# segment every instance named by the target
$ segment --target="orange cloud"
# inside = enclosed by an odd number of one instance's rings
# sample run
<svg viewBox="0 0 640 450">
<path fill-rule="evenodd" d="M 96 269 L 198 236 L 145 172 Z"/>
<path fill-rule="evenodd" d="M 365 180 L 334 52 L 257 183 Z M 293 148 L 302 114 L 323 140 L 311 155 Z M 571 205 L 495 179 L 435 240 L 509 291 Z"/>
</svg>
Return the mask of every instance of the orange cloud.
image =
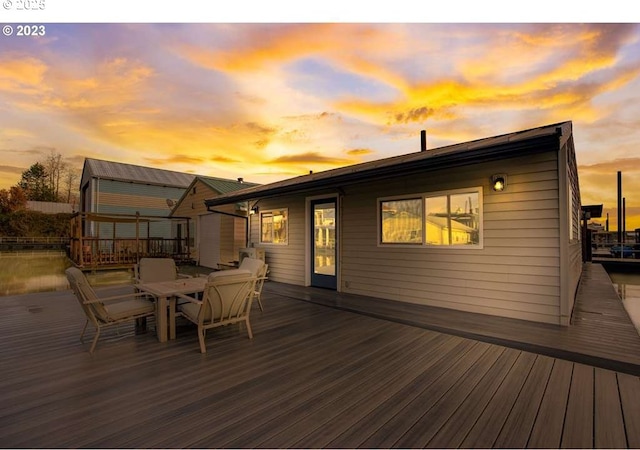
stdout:
<svg viewBox="0 0 640 450">
<path fill-rule="evenodd" d="M 353 164 L 352 160 L 333 157 L 329 156 L 325 156 L 315 152 L 308 152 L 308 153 L 288 155 L 276 158 L 268 162 L 270 164 L 274 164 L 278 165 L 283 164 L 317 164 L 338 166 L 342 165 Z"/>
<path fill-rule="evenodd" d="M 352 149 L 345 152 L 349 155 L 354 156 L 361 156 L 368 155 L 374 153 L 372 149 L 359 148 L 361 149 Z"/>
<path fill-rule="evenodd" d="M 31 94 L 35 93 L 40 89 L 48 70 L 48 66 L 42 61 L 33 57 L 21 55 L 7 55 L 0 59 L 0 91 L 7 91 L 13 94 Z"/>
</svg>

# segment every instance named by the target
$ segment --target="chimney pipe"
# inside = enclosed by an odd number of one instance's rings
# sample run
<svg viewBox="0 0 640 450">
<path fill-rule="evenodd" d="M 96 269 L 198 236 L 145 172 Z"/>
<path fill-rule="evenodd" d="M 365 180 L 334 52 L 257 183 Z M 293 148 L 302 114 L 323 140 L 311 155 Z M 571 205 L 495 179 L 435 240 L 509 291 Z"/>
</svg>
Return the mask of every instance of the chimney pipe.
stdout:
<svg viewBox="0 0 640 450">
<path fill-rule="evenodd" d="M 237 180 L 239 183 L 243 183 L 243 179 L 242 177 L 238 177 Z"/>
<path fill-rule="evenodd" d="M 423 152 L 427 150 L 426 134 L 426 130 L 421 130 L 421 152 Z"/>
</svg>

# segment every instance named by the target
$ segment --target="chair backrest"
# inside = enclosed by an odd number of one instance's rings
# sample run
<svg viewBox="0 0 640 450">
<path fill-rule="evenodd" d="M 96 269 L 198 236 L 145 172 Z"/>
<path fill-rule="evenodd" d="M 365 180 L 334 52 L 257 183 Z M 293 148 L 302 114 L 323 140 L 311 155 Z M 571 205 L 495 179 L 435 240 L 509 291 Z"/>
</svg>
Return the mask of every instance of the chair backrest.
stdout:
<svg viewBox="0 0 640 450">
<path fill-rule="evenodd" d="M 212 273 L 209 277 L 204 291 L 202 303 L 198 317 L 199 323 L 206 324 L 212 324 L 218 322 L 232 322 L 242 319 L 248 315 L 251 307 L 252 295 L 255 285 L 256 277 L 247 270 L 237 269 L 217 272 Z"/>
<path fill-rule="evenodd" d="M 268 265 L 263 260 L 252 258 L 244 258 L 240 264 L 239 269 L 249 270 L 253 275 L 257 277 L 256 283 L 254 289 L 256 295 L 260 296 L 268 270 Z"/>
<path fill-rule="evenodd" d="M 141 258 L 135 269 L 136 271 L 135 276 L 136 282 L 145 283 L 176 280 L 177 276 L 177 270 L 175 262 L 172 258 Z"/>
<path fill-rule="evenodd" d="M 108 314 L 103 304 L 98 301 L 98 297 L 81 270 L 75 267 L 69 267 L 65 272 L 68 281 L 75 295 L 88 318 L 92 321 L 100 320 L 104 322 L 108 321 Z"/>
<path fill-rule="evenodd" d="M 240 270 L 247 270 L 257 277 L 259 275 L 265 264 L 262 260 L 258 259 L 245 257 L 242 261 L 239 267 Z"/>
<path fill-rule="evenodd" d="M 268 270 L 268 264 L 263 264 L 262 268 L 261 269 L 258 273 L 255 287 L 255 291 L 258 295 L 261 294 L 262 289 L 267 276 Z"/>
</svg>

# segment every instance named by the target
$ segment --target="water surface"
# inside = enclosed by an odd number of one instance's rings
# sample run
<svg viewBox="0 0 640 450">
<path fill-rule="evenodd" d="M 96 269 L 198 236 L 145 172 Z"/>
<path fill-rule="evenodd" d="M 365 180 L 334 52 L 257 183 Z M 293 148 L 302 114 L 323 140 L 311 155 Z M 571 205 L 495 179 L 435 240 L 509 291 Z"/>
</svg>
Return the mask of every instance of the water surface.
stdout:
<svg viewBox="0 0 640 450">
<path fill-rule="evenodd" d="M 41 250 L 38 251 L 22 251 L 0 252 L 0 296 L 15 295 L 38 292 L 65 290 L 70 289 L 64 271 L 73 264 L 63 251 Z M 86 274 L 90 284 L 99 286 L 103 285 L 132 283 L 132 270 L 109 270 Z"/>
<path fill-rule="evenodd" d="M 611 272 L 609 275 L 632 321 L 640 334 L 640 274 L 632 273 L 619 273 Z"/>
</svg>

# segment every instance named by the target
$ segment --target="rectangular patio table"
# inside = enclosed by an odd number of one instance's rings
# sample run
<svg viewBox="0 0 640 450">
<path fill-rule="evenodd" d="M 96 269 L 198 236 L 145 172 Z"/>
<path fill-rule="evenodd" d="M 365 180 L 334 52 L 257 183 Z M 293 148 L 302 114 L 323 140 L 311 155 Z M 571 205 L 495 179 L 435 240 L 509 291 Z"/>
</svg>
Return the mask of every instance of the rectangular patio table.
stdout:
<svg viewBox="0 0 640 450">
<path fill-rule="evenodd" d="M 148 293 L 156 297 L 156 321 L 157 337 L 160 342 L 167 342 L 167 327 L 169 330 L 169 339 L 175 339 L 176 297 L 177 294 L 189 295 L 203 292 L 207 281 L 207 277 L 195 277 L 168 281 L 144 283 L 136 284 L 136 288 L 142 292 Z M 169 307 L 169 322 L 167 325 L 167 307 Z"/>
</svg>

